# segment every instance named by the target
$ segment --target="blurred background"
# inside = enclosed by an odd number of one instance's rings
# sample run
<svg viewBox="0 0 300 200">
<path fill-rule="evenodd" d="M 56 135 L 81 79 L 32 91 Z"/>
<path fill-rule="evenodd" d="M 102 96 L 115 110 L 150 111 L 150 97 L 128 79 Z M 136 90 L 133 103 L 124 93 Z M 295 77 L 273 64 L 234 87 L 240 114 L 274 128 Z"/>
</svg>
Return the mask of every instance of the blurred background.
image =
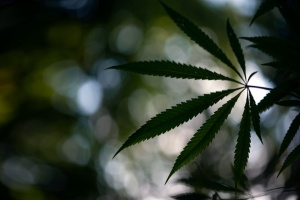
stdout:
<svg viewBox="0 0 300 200">
<path fill-rule="evenodd" d="M 175 194 L 193 190 L 175 181 L 179 178 L 200 171 L 210 178 L 216 174 L 224 179 L 232 180 L 231 166 L 239 117 L 245 102 L 239 102 L 228 120 L 208 150 L 203 153 L 194 163 L 176 173 L 166 185 L 164 183 L 176 158 L 192 135 L 210 114 L 214 111 L 214 107 L 202 115 L 179 127 L 161 136 L 126 149 L 112 159 L 113 155 L 130 134 L 149 119 L 158 113 L 180 102 L 199 95 L 232 87 L 226 82 L 185 80 L 136 75 L 113 70 L 104 70 L 108 67 L 128 62 L 146 60 L 171 60 L 203 67 L 224 74 L 232 74 L 226 68 L 185 36 L 167 16 L 159 1 L 119 0 L 0 0 L 0 7 L 0 191 L 1 199 L 28 200 L 89 199 L 94 200 L 138 199 L 149 200 L 168 199 Z M 250 27 L 250 21 L 260 1 L 234 0 L 180 0 L 176 1 L 166 0 L 167 4 L 186 16 L 202 28 L 234 60 L 226 36 L 225 27 L 228 17 L 238 36 L 285 35 L 285 24 L 276 10 L 260 19 Z M 266 192 L 269 188 L 283 187 L 289 178 L 289 169 L 276 180 L 276 171 L 280 166 L 272 164 L 272 158 L 292 118 L 296 113 L 287 114 L 286 110 L 275 109 L 262 114 L 262 121 L 264 132 L 264 146 L 254 134 L 250 157 L 246 173 L 253 184 L 250 188 L 252 194 L 265 193 L 261 199 L 272 199 L 273 193 Z M 248 74 L 257 71 L 262 72 L 252 79 L 252 84 L 271 88 L 274 72 L 267 68 L 260 69 L 260 64 L 272 60 L 257 51 L 245 47 L 244 52 L 247 59 Z M 256 101 L 260 100 L 267 92 L 253 89 Z M 292 191 L 286 194 L 290 200 L 296 198 Z M 241 40 L 243 47 L 250 45 Z"/>
</svg>

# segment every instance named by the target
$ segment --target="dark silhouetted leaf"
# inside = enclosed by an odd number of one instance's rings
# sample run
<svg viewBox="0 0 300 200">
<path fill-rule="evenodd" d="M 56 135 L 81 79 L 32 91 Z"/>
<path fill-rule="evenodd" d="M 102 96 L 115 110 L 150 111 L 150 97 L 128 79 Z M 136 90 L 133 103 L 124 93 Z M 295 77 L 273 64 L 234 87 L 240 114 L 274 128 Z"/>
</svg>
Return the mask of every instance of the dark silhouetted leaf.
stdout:
<svg viewBox="0 0 300 200">
<path fill-rule="evenodd" d="M 299 107 L 300 105 L 300 101 L 298 100 L 282 100 L 284 101 L 280 101 L 276 103 L 278 105 L 288 107 Z"/>
<path fill-rule="evenodd" d="M 270 66 L 279 70 L 287 70 L 291 71 L 300 72 L 299 63 L 295 62 L 292 61 L 294 60 L 283 60 L 280 61 L 276 61 L 268 63 L 265 63 L 261 65 Z"/>
<path fill-rule="evenodd" d="M 183 194 L 179 194 L 171 197 L 174 198 L 176 200 L 205 200 L 210 199 L 212 198 L 204 194 L 200 193 L 187 193 Z"/>
<path fill-rule="evenodd" d="M 241 67 L 245 77 L 246 79 L 246 74 L 245 67 L 246 69 L 244 55 L 239 41 L 228 19 L 227 24 L 227 33 L 230 43 L 232 49 Z"/>
<path fill-rule="evenodd" d="M 289 128 L 284 138 L 279 150 L 279 156 L 281 156 L 286 149 L 287 149 L 289 145 L 292 141 L 298 130 L 300 125 L 300 112 L 294 119 Z"/>
<path fill-rule="evenodd" d="M 253 125 L 253 127 L 258 137 L 262 143 L 263 143 L 260 130 L 260 119 L 259 112 L 257 110 L 257 106 L 255 101 L 250 90 L 249 89 L 250 103 L 251 117 Z"/>
<path fill-rule="evenodd" d="M 251 73 L 249 77 L 248 78 L 247 82 L 249 82 L 252 77 L 257 73 L 257 71 L 252 73 Z"/>
<path fill-rule="evenodd" d="M 170 77 L 175 78 L 191 79 L 195 79 L 220 80 L 224 80 L 236 82 L 239 82 L 228 77 L 222 75 L 215 72 L 210 71 L 206 69 L 198 68 L 190 65 L 182 64 L 170 61 L 148 61 L 146 62 L 134 62 L 108 68 L 109 69 L 115 69 L 132 72 L 145 75 L 150 75 Z"/>
<path fill-rule="evenodd" d="M 200 46 L 217 58 L 224 63 L 229 67 L 232 69 L 243 79 L 239 72 L 238 72 L 236 68 L 220 48 L 216 45 L 214 41 L 209 37 L 199 28 L 195 25 L 189 20 L 174 10 L 172 9 L 162 2 L 161 2 L 170 17 L 183 32 Z"/>
<path fill-rule="evenodd" d="M 231 89 L 229 90 L 221 91 L 209 94 L 206 94 L 179 104 L 173 107 L 162 112 L 151 119 L 139 129 L 129 137 L 126 141 L 116 153 L 115 156 L 121 151 L 126 148 L 130 146 L 145 140 L 152 138 L 168 131 L 191 119 L 202 112 L 210 106 L 211 106 L 231 93 L 238 89 Z"/>
<path fill-rule="evenodd" d="M 290 165 L 299 157 L 300 153 L 300 145 L 298 145 L 288 156 L 284 162 L 279 172 L 277 177 L 281 174 L 283 170 L 284 170 Z"/>
<path fill-rule="evenodd" d="M 290 92 L 292 87 L 292 83 L 286 82 L 288 83 L 284 83 L 271 90 L 258 104 L 257 107 L 258 112 L 260 113 L 268 109 L 281 99 L 286 96 Z"/>
<path fill-rule="evenodd" d="M 166 183 L 172 175 L 178 170 L 185 165 L 191 161 L 198 155 L 209 145 L 224 122 L 227 118 L 235 104 L 240 95 L 240 93 L 234 97 L 218 109 L 200 128 L 194 135 L 191 139 L 177 158 L 173 167 L 168 177 Z"/>
<path fill-rule="evenodd" d="M 276 1 L 272 0 L 264 0 L 259 7 L 256 12 L 252 20 L 251 21 L 250 25 L 258 18 L 268 12 L 272 10 L 276 5 Z"/>
<path fill-rule="evenodd" d="M 191 177 L 187 178 L 182 178 L 177 181 L 186 185 L 191 186 L 195 188 L 204 188 L 209 189 L 214 191 L 225 192 L 238 192 L 242 193 L 242 191 L 240 190 L 236 190 L 235 187 L 231 186 L 218 182 L 217 181 L 208 179 L 204 177 Z"/>
<path fill-rule="evenodd" d="M 247 163 L 250 149 L 250 143 L 251 141 L 250 136 L 251 136 L 250 132 L 251 124 L 250 113 L 248 95 L 247 98 L 244 110 L 241 121 L 240 128 L 238 135 L 238 137 L 235 151 L 234 164 L 234 174 L 236 183 L 238 183 L 240 179 L 241 178 Z"/>
<path fill-rule="evenodd" d="M 300 46 L 298 43 L 287 40 L 277 38 L 268 36 L 264 36 L 260 37 L 242 37 L 242 39 L 245 39 L 254 43 L 255 44 L 249 45 L 252 47 L 256 48 L 269 55 L 278 60 L 286 60 L 295 59 L 299 58 L 300 54 Z"/>
</svg>

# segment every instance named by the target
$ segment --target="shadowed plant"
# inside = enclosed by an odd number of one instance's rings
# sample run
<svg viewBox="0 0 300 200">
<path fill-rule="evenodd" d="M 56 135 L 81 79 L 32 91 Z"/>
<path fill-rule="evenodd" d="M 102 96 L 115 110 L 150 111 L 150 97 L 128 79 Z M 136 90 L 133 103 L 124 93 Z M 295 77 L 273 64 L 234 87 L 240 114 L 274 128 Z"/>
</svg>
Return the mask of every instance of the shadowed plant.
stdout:
<svg viewBox="0 0 300 200">
<path fill-rule="evenodd" d="M 232 50 L 240 66 L 236 66 L 213 40 L 202 30 L 185 17 L 174 10 L 164 3 L 162 4 L 168 15 L 183 32 L 193 41 L 220 61 L 227 67 L 234 72 L 237 78 L 229 77 L 207 69 L 171 61 L 155 61 L 135 62 L 111 67 L 108 69 L 116 69 L 146 75 L 160 76 L 185 79 L 208 80 L 214 81 L 216 80 L 234 82 L 237 87 L 221 91 L 213 92 L 199 96 L 178 104 L 160 113 L 148 121 L 130 136 L 114 155 L 115 156 L 124 149 L 133 145 L 160 135 L 190 120 L 229 95 L 232 97 L 216 110 L 196 132 L 178 156 L 166 180 L 166 183 L 175 172 L 192 161 L 207 148 L 214 139 L 231 112 L 242 93 L 245 93 L 244 110 L 241 116 L 235 116 L 240 118 L 240 123 L 234 155 L 233 170 L 235 187 L 230 186 L 211 181 L 205 183 L 211 186 L 213 190 L 217 191 L 222 190 L 241 192 L 238 187 L 244 175 L 244 171 L 248 161 L 251 140 L 250 137 L 251 126 L 253 128 L 261 142 L 263 142 L 260 127 L 260 118 L 259 114 L 277 104 L 281 106 L 296 107 L 300 106 L 299 93 L 295 88 L 300 84 L 298 63 L 294 62 L 300 54 L 300 44 L 294 42 L 269 36 L 257 37 L 243 37 L 242 39 L 252 42 L 250 46 L 258 49 L 274 58 L 274 62 L 264 64 L 275 68 L 279 70 L 290 70 L 298 75 L 288 79 L 279 84 L 274 88 L 265 88 L 260 86 L 248 85 L 249 81 L 257 72 L 247 75 L 244 54 L 238 38 L 228 19 L 226 27 L 227 35 Z M 298 114 L 292 123 L 283 141 L 279 151 L 280 157 L 290 144 L 298 129 L 300 124 L 300 114 Z M 265 0 L 261 5 L 254 16 L 251 24 L 259 17 L 278 6 L 279 1 Z M 200 194 L 192 193 L 179 195 L 175 199 L 219 199 L 217 192 L 212 198 L 204 194 Z M 278 175 L 296 159 L 300 154 L 300 144 L 289 154 L 282 167 Z M 251 92 L 251 88 L 256 88 L 270 91 L 260 102 L 256 103 Z M 180 181 L 193 182 L 193 180 L 183 179 Z M 194 180 L 194 183 L 201 184 L 199 180 Z"/>
</svg>

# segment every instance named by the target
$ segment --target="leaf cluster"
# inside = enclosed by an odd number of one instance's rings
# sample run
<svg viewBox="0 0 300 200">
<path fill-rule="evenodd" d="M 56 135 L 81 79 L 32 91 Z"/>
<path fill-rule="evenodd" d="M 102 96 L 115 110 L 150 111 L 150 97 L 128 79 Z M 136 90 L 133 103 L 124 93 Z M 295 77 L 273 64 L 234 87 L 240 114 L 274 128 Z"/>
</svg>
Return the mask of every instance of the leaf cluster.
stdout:
<svg viewBox="0 0 300 200">
<path fill-rule="evenodd" d="M 238 62 L 239 66 L 235 66 L 233 63 L 217 44 L 202 30 L 185 17 L 162 2 L 161 2 L 169 16 L 180 29 L 192 40 L 197 44 L 219 60 L 237 75 L 238 79 L 217 73 L 208 69 L 170 61 L 154 61 L 136 62 L 110 67 L 110 69 L 116 69 L 146 75 L 160 76 L 185 79 L 229 81 L 238 84 L 236 88 L 213 92 L 199 96 L 178 104 L 160 113 L 148 121 L 130 136 L 114 155 L 115 156 L 121 151 L 133 145 L 160 135 L 190 120 L 229 95 L 233 96 L 228 101 L 218 108 L 194 134 L 177 158 L 166 181 L 178 170 L 192 161 L 208 147 L 215 137 L 228 117 L 242 93 L 246 93 L 245 104 L 243 112 L 241 116 L 234 157 L 233 173 L 237 191 L 237 186 L 242 179 L 248 160 L 251 141 L 251 126 L 262 143 L 263 141 L 260 128 L 260 114 L 276 104 L 278 105 L 291 107 L 300 105 L 300 101 L 293 99 L 291 100 L 287 97 L 297 97 L 294 90 L 295 86 L 299 84 L 299 80 L 291 79 L 269 90 L 269 92 L 260 102 L 256 103 L 250 89 L 254 88 L 267 89 L 257 86 L 252 86 L 248 84 L 249 80 L 257 73 L 255 72 L 247 76 L 244 54 L 238 38 L 228 19 L 226 27 L 227 35 L 232 50 Z M 264 64 L 280 70 L 284 69 L 299 73 L 298 65 L 294 60 L 300 56 L 300 44 L 268 36 L 262 37 L 243 37 L 242 39 L 252 42 L 251 47 L 256 48 L 273 57 L 276 61 Z M 279 151 L 279 156 L 281 156 L 291 142 L 300 126 L 300 114 L 298 114 L 290 125 Z M 272 0 L 266 0 L 261 5 L 254 17 L 251 23 L 258 18 L 278 5 Z M 289 155 L 282 166 L 280 173 L 296 159 L 300 153 L 300 144 Z M 176 199 L 190 199 L 194 198 L 203 199 L 208 199 L 209 197 L 202 194 L 196 197 L 195 194 L 183 194 Z M 232 189 L 231 187 L 218 185 L 218 187 L 225 189 Z M 216 182 L 211 184 L 216 186 Z"/>
</svg>

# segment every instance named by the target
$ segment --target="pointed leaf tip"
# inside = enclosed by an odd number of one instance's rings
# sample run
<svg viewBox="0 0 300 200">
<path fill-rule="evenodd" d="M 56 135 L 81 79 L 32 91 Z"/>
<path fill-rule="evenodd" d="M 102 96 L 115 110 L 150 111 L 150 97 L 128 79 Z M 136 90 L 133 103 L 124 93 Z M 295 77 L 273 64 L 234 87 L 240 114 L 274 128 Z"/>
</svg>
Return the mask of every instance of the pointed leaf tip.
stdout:
<svg viewBox="0 0 300 200">
<path fill-rule="evenodd" d="M 242 79 L 243 79 L 240 73 L 239 72 L 226 55 L 216 44 L 204 31 L 199 28 L 188 19 L 162 2 L 161 2 L 166 11 L 169 16 L 175 23 L 189 38 L 195 42 L 201 47 L 225 64 L 230 68 Z"/>
<path fill-rule="evenodd" d="M 262 135 L 261 137 L 260 123 L 260 119 L 259 112 L 258 112 L 256 103 L 250 90 L 249 91 L 250 101 L 250 105 L 251 117 L 253 125 L 254 130 L 256 133 L 256 134 L 260 140 L 263 145 Z"/>
<path fill-rule="evenodd" d="M 297 133 L 298 130 L 300 126 L 300 112 L 294 119 L 291 124 L 284 138 L 279 150 L 279 154 L 278 157 L 280 157 L 288 147 L 291 143 L 293 139 Z"/>
<path fill-rule="evenodd" d="M 231 25 L 229 20 L 227 20 L 227 34 L 230 44 L 231 47 L 237 59 L 244 74 L 245 79 L 246 77 L 246 71 L 245 60 L 243 52 L 239 41 Z"/>
<path fill-rule="evenodd" d="M 264 1 L 263 1 L 259 7 L 250 23 L 250 27 L 256 19 L 275 8 L 276 4 L 276 1 L 272 0 L 266 0 Z"/>
<path fill-rule="evenodd" d="M 241 88 L 231 89 L 202 95 L 182 103 L 176 105 L 160 113 L 148 121 L 135 132 L 131 135 L 128 138 L 115 155 L 124 149 L 128 147 L 148 139 L 155 137 L 164 133 L 178 126 L 183 123 L 188 121 L 194 117 L 201 113 L 209 107 L 213 105 L 226 96 Z"/>
<path fill-rule="evenodd" d="M 140 74 L 145 75 L 162 76 L 167 77 L 187 79 L 206 80 L 225 80 L 240 83 L 233 79 L 228 77 L 206 69 L 185 64 L 178 63 L 171 61 L 143 61 L 141 62 L 134 62 L 116 66 L 111 67 L 108 69 L 114 69 L 126 71 Z"/>
<path fill-rule="evenodd" d="M 218 131 L 231 112 L 231 111 L 239 97 L 240 96 L 241 92 L 238 94 L 223 105 L 200 127 L 184 148 L 183 150 L 177 158 L 169 175 L 166 182 L 167 182 L 172 175 L 181 168 L 190 162 L 197 156 L 211 143 L 215 136 Z"/>
<path fill-rule="evenodd" d="M 243 174 L 248 161 L 249 154 L 250 150 L 250 143 L 251 141 L 250 136 L 251 138 L 250 130 L 251 124 L 250 115 L 249 102 L 249 98 L 247 94 L 247 99 L 245 105 L 240 125 L 240 130 L 239 130 L 237 142 L 235 151 L 234 162 L 234 177 L 237 184 L 240 180 Z"/>
<path fill-rule="evenodd" d="M 300 145 L 298 145 L 288 156 L 284 162 L 277 176 L 277 177 L 290 165 L 299 157 L 300 153 Z"/>
</svg>

